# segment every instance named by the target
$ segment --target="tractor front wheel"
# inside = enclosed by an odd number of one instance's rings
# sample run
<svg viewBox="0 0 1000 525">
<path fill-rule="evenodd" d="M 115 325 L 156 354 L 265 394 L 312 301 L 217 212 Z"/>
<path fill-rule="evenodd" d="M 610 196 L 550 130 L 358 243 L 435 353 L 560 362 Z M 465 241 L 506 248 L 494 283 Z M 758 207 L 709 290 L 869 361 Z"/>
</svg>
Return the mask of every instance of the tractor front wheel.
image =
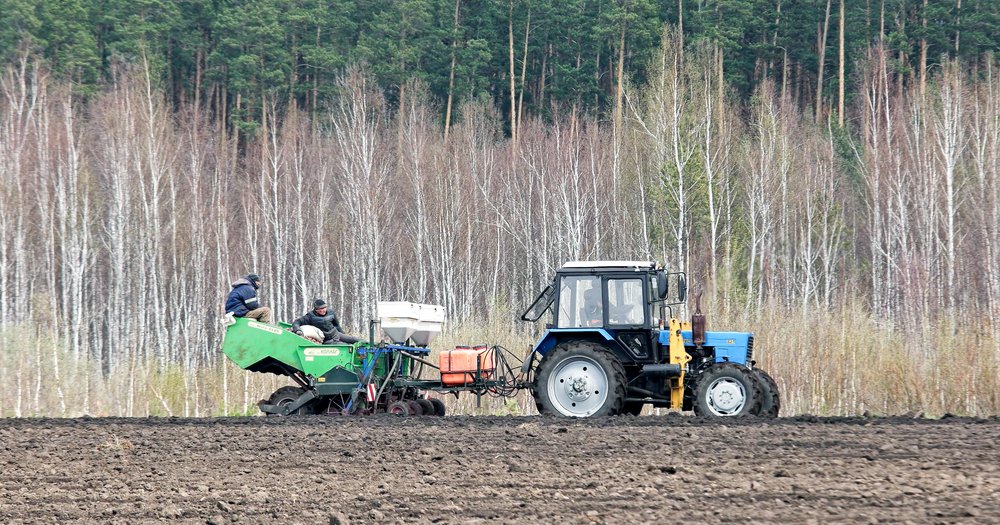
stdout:
<svg viewBox="0 0 1000 525">
<path fill-rule="evenodd" d="M 619 361 L 605 346 L 589 341 L 573 341 L 559 344 L 548 353 L 539 364 L 533 385 L 532 391 L 539 413 L 570 417 L 596 417 L 620 414 L 624 406 L 626 377 L 624 369 Z"/>
<path fill-rule="evenodd" d="M 711 417 L 729 417 L 744 416 L 752 414 L 759 410 L 760 397 L 752 371 L 741 365 L 730 363 L 717 363 L 703 373 L 695 389 L 694 410 L 696 415 Z"/>
</svg>

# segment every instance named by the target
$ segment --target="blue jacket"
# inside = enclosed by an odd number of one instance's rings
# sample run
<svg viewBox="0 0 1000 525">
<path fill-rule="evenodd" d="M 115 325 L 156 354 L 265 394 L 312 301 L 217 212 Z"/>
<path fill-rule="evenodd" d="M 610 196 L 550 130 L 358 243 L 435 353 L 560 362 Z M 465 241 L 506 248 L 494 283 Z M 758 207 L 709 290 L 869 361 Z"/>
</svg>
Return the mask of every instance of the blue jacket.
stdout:
<svg viewBox="0 0 1000 525">
<path fill-rule="evenodd" d="M 257 297 L 256 288 L 251 282 L 244 278 L 232 283 L 232 290 L 229 294 L 226 301 L 225 308 L 227 313 L 233 313 L 235 317 L 243 317 L 250 311 L 259 308 L 260 304 Z"/>
</svg>

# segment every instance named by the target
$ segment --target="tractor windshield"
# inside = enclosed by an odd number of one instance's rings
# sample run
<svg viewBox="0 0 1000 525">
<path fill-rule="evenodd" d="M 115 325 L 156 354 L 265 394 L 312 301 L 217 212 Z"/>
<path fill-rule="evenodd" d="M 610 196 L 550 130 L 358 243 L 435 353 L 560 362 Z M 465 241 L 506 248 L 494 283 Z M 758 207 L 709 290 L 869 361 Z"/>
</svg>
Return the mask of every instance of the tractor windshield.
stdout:
<svg viewBox="0 0 1000 525">
<path fill-rule="evenodd" d="M 600 277 L 594 276 L 564 276 L 560 282 L 557 323 L 557 327 L 564 328 L 597 327 L 603 326 L 604 313 Z"/>
<path fill-rule="evenodd" d="M 554 286 L 550 283 L 537 297 L 530 307 L 522 314 L 521 319 L 525 321 L 534 322 L 538 320 L 550 307 L 554 299 Z"/>
</svg>

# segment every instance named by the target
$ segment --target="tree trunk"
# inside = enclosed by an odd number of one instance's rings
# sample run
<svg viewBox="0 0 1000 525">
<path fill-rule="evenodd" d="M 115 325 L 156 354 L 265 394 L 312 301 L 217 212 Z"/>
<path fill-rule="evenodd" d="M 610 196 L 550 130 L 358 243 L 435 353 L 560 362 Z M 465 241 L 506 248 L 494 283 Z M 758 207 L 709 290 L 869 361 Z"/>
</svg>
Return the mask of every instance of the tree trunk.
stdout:
<svg viewBox="0 0 1000 525">
<path fill-rule="evenodd" d="M 776 12 L 775 29 L 772 36 L 771 47 L 777 48 L 778 37 L 781 20 L 781 15 L 782 1 L 778 0 L 776 7 Z M 773 69 L 773 63 L 769 57 L 768 64 L 768 69 Z M 784 84 L 784 64 L 783 66 L 783 86 Z M 787 59 L 787 49 L 784 53 Z"/>
<path fill-rule="evenodd" d="M 885 33 L 885 0 L 882 0 L 880 9 L 879 30 L 879 36 L 878 40 L 881 46 L 883 42 Z"/>
<path fill-rule="evenodd" d="M 625 38 L 625 27 L 623 23 L 620 31 L 620 35 L 618 47 L 618 54 L 616 72 L 616 83 L 614 116 L 615 120 L 614 125 L 617 133 L 620 135 L 623 115 L 623 89 Z"/>
<path fill-rule="evenodd" d="M 520 128 L 522 124 L 523 110 L 523 101 L 525 88 L 526 74 L 526 69 L 528 54 L 528 41 L 530 25 L 530 6 L 527 15 L 523 50 L 522 67 L 520 79 L 520 92 L 518 100 L 518 107 L 517 118 L 518 128 Z"/>
<path fill-rule="evenodd" d="M 923 0 L 923 7 L 921 13 L 921 18 L 922 32 L 919 47 L 919 93 L 921 101 L 925 100 L 926 86 L 927 64 L 927 41 L 926 37 L 927 27 L 927 14 L 928 0 Z"/>
<path fill-rule="evenodd" d="M 239 126 L 234 121 L 233 126 L 233 146 L 231 158 L 234 166 L 238 157 L 239 143 Z M 241 93 L 237 93 L 235 112 L 238 118 L 240 113 L 242 97 Z"/>
<path fill-rule="evenodd" d="M 552 45 L 550 44 L 546 46 L 546 50 L 543 54 L 540 70 L 539 85 L 537 107 L 542 108 L 544 105 L 544 96 L 546 85 L 547 63 L 547 59 L 552 51 Z"/>
<path fill-rule="evenodd" d="M 509 54 L 509 76 L 510 98 L 510 116 L 511 136 L 512 142 L 516 145 L 517 141 L 516 112 L 515 74 L 514 51 L 513 20 L 513 0 L 510 0 L 509 5 L 508 33 L 509 39 L 509 44 L 508 48 Z"/>
<path fill-rule="evenodd" d="M 310 112 L 314 122 L 318 105 L 318 74 L 315 70 L 312 75 L 313 84 L 312 89 L 312 98 Z M 315 44 L 318 49 L 320 47 L 321 37 L 321 26 L 317 24 L 316 31 L 316 35 Z"/>
<path fill-rule="evenodd" d="M 291 64 L 289 78 L 288 106 L 293 107 L 297 102 L 295 95 L 296 87 L 298 83 L 298 60 L 299 52 L 296 39 L 294 34 L 290 37 L 292 38 L 290 54 Z"/>
<path fill-rule="evenodd" d="M 678 20 L 677 31 L 679 46 L 678 51 L 683 58 L 684 46 L 684 39 L 683 8 L 683 0 L 678 0 Z"/>
<path fill-rule="evenodd" d="M 830 9 L 832 0 L 827 0 L 823 25 L 817 32 L 817 39 L 819 55 L 815 107 L 815 113 L 814 117 L 816 122 L 820 121 L 822 110 L 822 98 L 823 82 L 825 63 L 825 55 L 828 32 Z"/>
<path fill-rule="evenodd" d="M 456 0 L 454 13 L 451 52 L 451 61 L 449 77 L 449 84 L 446 110 L 444 136 L 445 141 L 447 141 L 450 129 L 451 118 L 454 94 L 455 71 L 457 59 L 457 51 L 458 29 L 461 0 Z"/>
<path fill-rule="evenodd" d="M 723 119 L 725 103 L 724 72 L 724 52 L 722 46 L 716 46 L 716 52 L 717 60 L 716 64 L 717 70 L 717 102 L 716 106 L 717 116 L 717 122 L 721 123 Z"/>
<path fill-rule="evenodd" d="M 840 0 L 839 46 L 839 64 L 838 87 L 838 126 L 843 129 L 844 119 L 844 94 L 845 56 L 845 0 Z"/>
<path fill-rule="evenodd" d="M 802 63 L 796 60 L 795 65 L 795 89 L 794 100 L 795 104 L 801 106 L 802 99 L 802 87 L 803 81 L 802 79 L 803 75 L 802 71 L 803 71 Z"/>
<path fill-rule="evenodd" d="M 789 71 L 788 64 L 788 53 L 786 48 L 783 48 L 782 69 L 782 75 L 781 96 L 782 104 L 787 104 L 788 102 L 787 96 L 788 78 Z"/>
<path fill-rule="evenodd" d="M 958 58 L 960 47 L 960 36 L 961 18 L 962 0 L 956 0 L 956 24 L 954 44 L 955 58 Z"/>
<path fill-rule="evenodd" d="M 195 128 L 195 136 L 197 136 L 198 122 L 198 117 L 200 114 L 201 87 L 203 75 L 203 67 L 202 63 L 203 59 L 203 49 L 199 48 L 196 54 L 196 69 L 194 101 L 194 106 L 195 120 L 194 124 Z"/>
</svg>

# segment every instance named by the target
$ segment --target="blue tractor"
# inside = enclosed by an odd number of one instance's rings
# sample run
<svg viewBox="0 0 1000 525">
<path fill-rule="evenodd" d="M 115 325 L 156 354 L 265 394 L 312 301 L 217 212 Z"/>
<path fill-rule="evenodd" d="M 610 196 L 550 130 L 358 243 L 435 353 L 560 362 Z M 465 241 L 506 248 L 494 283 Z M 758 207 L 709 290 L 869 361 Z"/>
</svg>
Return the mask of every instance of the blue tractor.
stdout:
<svg viewBox="0 0 1000 525">
<path fill-rule="evenodd" d="M 686 285 L 683 273 L 669 273 L 654 262 L 630 261 L 601 261 L 597 262 L 569 262 L 556 272 L 553 282 L 543 290 L 521 318 L 534 323 L 551 310 L 553 319 L 524 362 L 522 372 L 534 372 L 529 384 L 539 413 L 570 417 L 592 417 L 623 414 L 639 415 L 645 405 L 693 411 L 699 416 L 724 417 L 753 415 L 776 418 L 781 405 L 776 382 L 753 362 L 753 333 L 705 331 L 705 319 L 698 307 L 690 322 L 668 317 L 669 306 L 685 301 Z M 670 300 L 670 283 L 674 283 L 675 295 Z"/>
</svg>

